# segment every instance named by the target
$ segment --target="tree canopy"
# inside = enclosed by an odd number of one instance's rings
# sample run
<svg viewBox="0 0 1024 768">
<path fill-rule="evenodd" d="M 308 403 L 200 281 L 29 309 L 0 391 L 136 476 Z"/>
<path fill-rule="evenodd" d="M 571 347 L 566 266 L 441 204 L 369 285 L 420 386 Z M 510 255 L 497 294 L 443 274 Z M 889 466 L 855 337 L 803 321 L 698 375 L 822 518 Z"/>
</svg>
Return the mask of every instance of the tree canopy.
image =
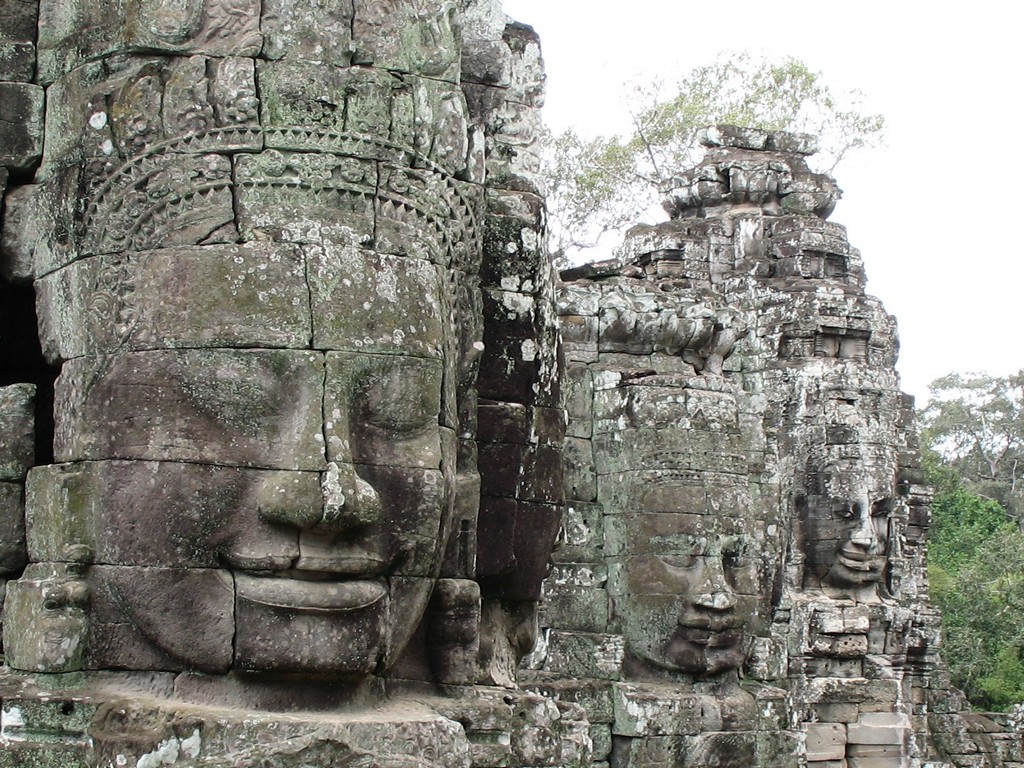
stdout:
<svg viewBox="0 0 1024 768">
<path fill-rule="evenodd" d="M 923 443 L 931 447 L 943 464 L 953 469 L 968 484 L 972 491 L 996 499 L 1011 512 L 1019 516 L 1024 512 L 1024 369 L 1004 377 L 973 373 L 952 373 L 931 382 L 929 403 L 921 413 Z"/>
<path fill-rule="evenodd" d="M 930 384 L 931 400 L 920 414 L 926 466 L 936 493 L 932 507 L 933 518 L 929 539 L 929 571 L 932 597 L 943 613 L 945 643 L 943 652 L 953 680 L 976 706 L 986 709 L 1006 709 L 1024 701 L 1024 540 L 1019 517 L 1010 513 L 1014 505 L 1020 510 L 1022 458 L 1024 454 L 1024 371 L 1004 377 L 981 374 L 948 374 Z"/>
<path fill-rule="evenodd" d="M 794 57 L 771 61 L 744 53 L 723 55 L 714 63 L 696 68 L 672 85 L 661 82 L 635 89 L 629 101 L 633 128 L 628 134 L 587 138 L 570 129 L 553 138 L 547 161 L 547 178 L 553 254 L 562 259 L 597 242 L 604 233 L 620 230 L 639 220 L 657 201 L 659 190 L 675 173 L 694 164 L 698 158 L 697 133 L 707 125 L 724 124 L 816 134 L 820 138 L 818 160 L 823 170 L 830 170 L 851 151 L 880 142 L 884 121 L 881 115 L 863 112 L 863 95 L 856 91 L 836 91 L 826 84 L 822 75 Z"/>
</svg>

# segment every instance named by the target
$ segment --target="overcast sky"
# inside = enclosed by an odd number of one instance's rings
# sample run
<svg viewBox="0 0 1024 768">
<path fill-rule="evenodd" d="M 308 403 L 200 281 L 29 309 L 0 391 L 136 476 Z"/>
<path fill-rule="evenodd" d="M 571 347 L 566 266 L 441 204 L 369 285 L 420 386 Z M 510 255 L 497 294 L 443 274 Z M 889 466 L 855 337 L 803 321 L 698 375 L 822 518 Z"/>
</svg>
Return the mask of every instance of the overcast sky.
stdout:
<svg viewBox="0 0 1024 768">
<path fill-rule="evenodd" d="M 824 74 L 826 82 L 837 89 L 859 88 L 867 97 L 866 107 L 886 116 L 886 145 L 845 161 L 835 172 L 845 196 L 830 219 L 847 227 L 851 243 L 863 252 L 870 293 L 880 297 L 899 322 L 901 339 L 900 370 L 904 388 L 924 404 L 929 381 L 950 371 L 982 371 L 1002 375 L 1024 368 L 1024 248 L 1019 235 L 1024 177 L 1024 130 L 1020 118 L 1024 79 L 1024 4 L 1013 1 L 976 0 L 970 3 L 863 0 L 859 3 L 732 0 L 728 3 L 639 0 L 613 4 L 563 0 L 503 0 L 506 13 L 540 32 L 548 76 L 546 120 L 555 131 L 571 126 L 586 134 L 622 132 L 627 126 L 623 83 L 658 76 L 669 80 L 728 51 L 744 51 L 776 57 L 795 56 Z"/>
</svg>

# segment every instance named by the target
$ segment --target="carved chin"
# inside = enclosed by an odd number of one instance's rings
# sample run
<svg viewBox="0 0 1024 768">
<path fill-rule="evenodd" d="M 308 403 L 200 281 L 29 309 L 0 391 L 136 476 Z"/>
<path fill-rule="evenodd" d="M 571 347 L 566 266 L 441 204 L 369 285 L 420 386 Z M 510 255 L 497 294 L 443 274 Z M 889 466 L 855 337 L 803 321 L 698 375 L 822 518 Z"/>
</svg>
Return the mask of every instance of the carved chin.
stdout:
<svg viewBox="0 0 1024 768">
<path fill-rule="evenodd" d="M 291 600 L 294 596 L 273 591 L 269 601 L 261 591 L 246 595 L 240 589 L 235 604 L 235 666 L 239 671 L 330 674 L 344 676 L 363 676 L 376 670 L 387 642 L 389 597 L 383 588 L 374 588 L 377 582 L 353 582 L 352 595 L 334 596 L 327 600 L 323 594 L 310 598 L 316 605 Z"/>
<path fill-rule="evenodd" d="M 661 665 L 667 668 L 701 677 L 720 673 L 740 666 L 744 659 L 744 637 L 742 629 L 715 631 L 680 626 L 663 648 Z"/>
<path fill-rule="evenodd" d="M 873 557 L 860 561 L 847 561 L 841 558 L 830 568 L 826 576 L 826 582 L 838 586 L 862 587 L 877 582 L 881 579 L 885 564 L 885 557 Z"/>
</svg>

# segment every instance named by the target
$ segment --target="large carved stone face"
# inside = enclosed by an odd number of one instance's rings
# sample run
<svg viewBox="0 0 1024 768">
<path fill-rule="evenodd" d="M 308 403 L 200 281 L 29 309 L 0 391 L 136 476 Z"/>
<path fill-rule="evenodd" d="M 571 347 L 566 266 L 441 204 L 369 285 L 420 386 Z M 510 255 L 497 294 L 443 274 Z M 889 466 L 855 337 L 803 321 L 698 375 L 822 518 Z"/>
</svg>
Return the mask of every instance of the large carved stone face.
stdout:
<svg viewBox="0 0 1024 768">
<path fill-rule="evenodd" d="M 345 244 L 322 242 L 315 245 L 164 251 L 133 260 L 134 268 L 179 275 L 185 285 L 198 267 L 257 276 L 269 269 L 278 283 L 266 289 L 296 302 L 292 312 L 313 336 L 307 349 L 158 348 L 138 334 L 113 355 L 85 355 L 66 362 L 58 388 L 56 454 L 65 464 L 37 470 L 36 539 L 46 539 L 41 556 L 57 560 L 67 543 L 86 543 L 93 553 L 88 577 L 92 594 L 90 667 L 267 671 L 360 675 L 387 668 L 418 625 L 440 566 L 453 498 L 455 454 L 453 415 L 455 363 L 448 280 L 444 269 L 419 258 L 387 256 Z M 152 322 L 161 340 L 204 331 L 230 313 L 242 323 L 242 290 L 211 316 L 203 292 L 132 297 L 136 328 Z M 93 266 L 88 259 L 67 269 L 85 271 Z M 68 521 L 67 495 L 76 498 Z"/>
<path fill-rule="evenodd" d="M 628 532 L 622 564 L 625 593 L 616 598 L 617 609 L 625 619 L 625 630 L 632 653 L 657 667 L 700 676 L 712 675 L 741 666 L 746 654 L 746 630 L 756 610 L 758 598 L 755 538 L 752 531 L 750 494 L 743 488 L 676 484 L 670 479 L 650 476 L 645 488 L 636 494 L 638 511 L 626 513 L 624 524 Z"/>
<path fill-rule="evenodd" d="M 885 572 L 894 481 L 890 470 L 859 458 L 838 458 L 822 466 L 811 480 L 811 491 L 802 510 L 807 577 L 805 584 L 845 588 L 860 588 L 874 585 L 881 581 Z"/>
<path fill-rule="evenodd" d="M 151 30 L 129 45 L 161 54 L 105 56 L 88 74 L 57 55 L 51 63 L 54 91 L 68 108 L 54 113 L 45 165 L 60 190 L 53 214 L 69 223 L 66 242 L 43 251 L 36 280 L 42 343 L 49 358 L 64 365 L 56 389 L 55 466 L 37 470 L 32 503 L 35 560 L 63 561 L 69 544 L 90 550 L 87 668 L 322 673 L 357 676 L 387 669 L 416 630 L 440 568 L 454 495 L 458 316 L 472 329 L 474 320 L 454 307 L 479 259 L 478 185 L 463 181 L 470 163 L 465 99 L 459 86 L 455 3 L 434 0 L 425 4 L 352 3 L 297 20 L 274 4 L 249 10 L 214 36 L 225 49 L 206 47 L 205 28 L 185 28 L 171 50 L 147 8 L 111 20 L 110 40 L 124 41 L 122 26 Z M 462 347 L 471 348 L 474 333 L 463 330 Z"/>
</svg>

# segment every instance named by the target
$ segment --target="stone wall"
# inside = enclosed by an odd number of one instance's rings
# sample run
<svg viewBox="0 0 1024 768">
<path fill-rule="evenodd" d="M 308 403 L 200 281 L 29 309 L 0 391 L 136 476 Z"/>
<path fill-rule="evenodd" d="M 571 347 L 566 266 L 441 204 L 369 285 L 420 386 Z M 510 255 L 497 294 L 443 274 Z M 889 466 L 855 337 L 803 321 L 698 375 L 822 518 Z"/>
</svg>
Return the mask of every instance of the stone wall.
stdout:
<svg viewBox="0 0 1024 768">
<path fill-rule="evenodd" d="M 69 3 L 5 4 L 2 82 L 3 291 L 34 292 L 42 359 L 56 372 L 52 427 L 38 430 L 53 452 L 33 451 L 32 385 L 9 386 L 0 401 L 2 576 L 11 579 L 3 616 L 5 647 L 0 765 L 229 764 L 404 766 L 582 765 L 590 761 L 583 710 L 515 689 L 515 666 L 534 641 L 540 584 L 562 514 L 560 369 L 538 173 L 543 75 L 534 31 L 505 17 L 498 2 L 361 0 L 310 7 L 287 2 Z"/>
<path fill-rule="evenodd" d="M 707 159 L 674 180 L 665 202 L 671 221 L 630 231 L 618 259 L 551 276 L 540 168 L 543 72 L 537 35 L 502 14 L 499 0 L 355 0 L 308 7 L 283 0 L 75 2 L 44 0 L 0 7 L 0 550 L 5 668 L 0 675 L 0 766 L 350 766 L 354 768 L 614 768 L 1020 766 L 1022 738 L 1007 719 L 971 714 L 941 666 L 940 618 L 928 602 L 925 545 L 929 513 L 909 399 L 898 390 L 896 323 L 866 291 L 863 263 L 841 227 L 826 221 L 839 194 L 834 180 L 809 170 L 810 137 L 721 127 L 707 131 Z"/>
<path fill-rule="evenodd" d="M 911 399 L 898 390 L 896 322 L 865 291 L 864 263 L 841 226 L 826 221 L 840 192 L 832 179 L 810 171 L 811 137 L 723 127 L 705 132 L 706 160 L 674 180 L 664 202 L 671 221 L 630 230 L 616 260 L 563 271 L 557 299 L 567 361 L 566 541 L 545 584 L 541 644 L 529 660 L 534 689 L 580 702 L 590 715 L 596 766 L 812 766 L 1013 765 L 1020 759 L 1021 737 L 966 709 L 940 664 L 938 616 L 928 603 L 925 545 L 931 496 L 922 481 Z"/>
</svg>

